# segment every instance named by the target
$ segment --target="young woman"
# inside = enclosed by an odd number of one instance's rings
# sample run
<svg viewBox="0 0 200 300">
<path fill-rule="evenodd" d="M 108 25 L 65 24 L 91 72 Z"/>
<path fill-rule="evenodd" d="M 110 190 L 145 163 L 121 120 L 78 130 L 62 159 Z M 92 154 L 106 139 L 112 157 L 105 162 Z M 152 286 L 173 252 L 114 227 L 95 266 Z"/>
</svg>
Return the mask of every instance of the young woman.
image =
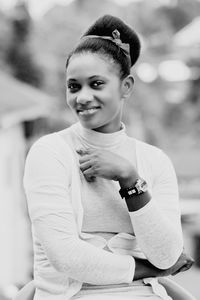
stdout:
<svg viewBox="0 0 200 300">
<path fill-rule="evenodd" d="M 160 149 L 127 136 L 125 126 L 121 121 L 123 105 L 132 92 L 134 80 L 130 70 L 137 60 L 140 52 L 140 42 L 136 33 L 120 19 L 107 15 L 96 21 L 86 32 L 68 58 L 66 68 L 67 102 L 79 121 L 66 129 L 40 138 L 32 147 L 27 158 L 25 170 L 24 183 L 33 230 L 34 254 L 34 280 L 36 288 L 34 300 L 51 299 L 56 300 L 79 299 L 170 299 L 162 285 L 158 283 L 157 277 L 170 275 L 180 271 L 186 262 L 186 269 L 190 263 L 183 254 L 183 244 L 176 176 L 171 161 Z"/>
</svg>

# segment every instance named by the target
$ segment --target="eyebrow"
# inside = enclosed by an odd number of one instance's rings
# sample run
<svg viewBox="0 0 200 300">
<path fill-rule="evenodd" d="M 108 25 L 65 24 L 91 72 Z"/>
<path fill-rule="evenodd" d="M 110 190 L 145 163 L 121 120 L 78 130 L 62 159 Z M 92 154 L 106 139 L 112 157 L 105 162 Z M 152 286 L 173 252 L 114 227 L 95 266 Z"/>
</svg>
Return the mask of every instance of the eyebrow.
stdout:
<svg viewBox="0 0 200 300">
<path fill-rule="evenodd" d="M 90 80 L 95 79 L 100 77 L 105 80 L 107 79 L 103 76 L 101 75 L 93 75 L 88 78 Z M 75 82 L 79 80 L 74 78 L 69 78 L 67 81 L 67 83 L 71 82 Z"/>
<path fill-rule="evenodd" d="M 105 78 L 103 75 L 94 75 L 90 77 L 88 78 L 90 79 L 100 78 L 99 77 L 106 79 Z"/>
<path fill-rule="evenodd" d="M 67 81 L 76 81 L 78 80 L 74 78 L 71 78 L 67 79 Z"/>
</svg>

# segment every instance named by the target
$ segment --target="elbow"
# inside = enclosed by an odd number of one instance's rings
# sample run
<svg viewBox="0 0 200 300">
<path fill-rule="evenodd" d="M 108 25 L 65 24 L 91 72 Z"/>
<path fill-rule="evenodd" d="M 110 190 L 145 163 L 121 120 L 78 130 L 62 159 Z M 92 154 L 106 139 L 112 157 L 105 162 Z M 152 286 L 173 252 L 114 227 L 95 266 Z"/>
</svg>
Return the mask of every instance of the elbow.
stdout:
<svg viewBox="0 0 200 300">
<path fill-rule="evenodd" d="M 160 254 L 155 257 L 155 258 L 150 260 L 150 261 L 153 265 L 159 269 L 164 270 L 166 270 L 174 266 L 178 260 L 183 251 L 183 242 L 181 238 L 175 245 L 171 245 L 168 247 L 163 247 L 163 249 L 161 249 Z"/>
<path fill-rule="evenodd" d="M 68 273 L 68 272 L 70 269 L 70 264 L 67 259 L 64 259 L 64 257 L 61 257 L 58 255 L 53 254 L 55 255 L 47 255 L 50 263 L 55 270 L 60 273 Z"/>
<path fill-rule="evenodd" d="M 67 273 L 67 269 L 68 269 L 66 266 L 66 261 L 65 263 L 61 263 L 63 262 L 58 260 L 53 259 L 51 260 L 50 261 L 53 267 L 57 272 L 62 273 Z"/>
<path fill-rule="evenodd" d="M 178 254 L 168 255 L 166 254 L 163 258 L 156 262 L 155 263 L 151 262 L 155 267 L 161 270 L 165 270 L 169 269 L 175 265 L 180 255 L 180 253 Z"/>
</svg>

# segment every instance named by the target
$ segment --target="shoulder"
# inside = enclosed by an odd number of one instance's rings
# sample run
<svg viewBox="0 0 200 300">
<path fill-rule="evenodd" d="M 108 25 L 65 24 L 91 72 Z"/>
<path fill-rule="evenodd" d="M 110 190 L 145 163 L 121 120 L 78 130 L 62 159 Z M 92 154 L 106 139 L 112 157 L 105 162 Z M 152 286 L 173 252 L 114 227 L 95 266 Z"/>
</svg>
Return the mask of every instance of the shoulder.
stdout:
<svg viewBox="0 0 200 300">
<path fill-rule="evenodd" d="M 168 155 L 164 150 L 157 146 L 153 145 L 150 144 L 139 140 L 136 140 L 137 145 L 138 149 L 139 153 L 140 152 L 148 158 L 152 159 L 161 160 L 170 160 L 169 156 Z"/>
<path fill-rule="evenodd" d="M 38 138 L 32 145 L 30 149 L 31 152 L 38 148 L 48 149 L 50 150 L 48 151 L 61 153 L 63 151 L 70 151 L 70 147 L 68 143 L 65 141 L 63 139 L 61 135 L 61 134 L 64 130 L 60 131 L 59 131 L 44 135 Z M 68 129 L 65 129 L 66 132 L 70 131 L 70 128 L 66 128 Z"/>
<path fill-rule="evenodd" d="M 136 140 L 137 145 L 140 151 L 143 151 L 145 153 L 153 153 L 157 154 L 161 152 L 162 151 L 161 148 L 160 148 L 156 146 L 140 140 Z"/>
<path fill-rule="evenodd" d="M 139 160 L 142 165 L 150 168 L 153 173 L 159 173 L 168 170 L 173 171 L 174 167 L 170 157 L 168 155 L 163 149 L 140 140 L 134 139 L 136 144 L 136 148 L 137 156 Z"/>
<path fill-rule="evenodd" d="M 32 145 L 27 155 L 27 159 L 25 160 L 31 160 L 29 159 L 34 158 L 38 160 L 42 159 L 49 160 L 55 159 L 53 160 L 58 160 L 63 163 L 71 163 L 73 156 L 72 151 L 69 145 L 66 141 L 64 141 L 60 134 L 60 132 L 55 132 L 43 136 L 37 139 Z"/>
<path fill-rule="evenodd" d="M 143 157 L 145 160 L 145 158 L 147 159 L 151 157 L 151 161 L 152 159 L 152 157 L 150 156 L 156 157 L 164 155 L 164 151 L 160 148 L 156 146 L 150 144 L 146 142 L 142 141 L 141 140 L 130 137 L 128 137 L 130 143 L 135 144 L 136 150 L 138 155 Z"/>
</svg>

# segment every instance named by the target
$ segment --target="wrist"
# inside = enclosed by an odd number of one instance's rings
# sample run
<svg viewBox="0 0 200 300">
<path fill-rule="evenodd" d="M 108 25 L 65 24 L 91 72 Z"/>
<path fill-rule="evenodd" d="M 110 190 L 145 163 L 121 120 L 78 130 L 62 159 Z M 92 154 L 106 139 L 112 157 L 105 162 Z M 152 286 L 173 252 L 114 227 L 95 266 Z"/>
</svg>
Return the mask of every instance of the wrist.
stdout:
<svg viewBox="0 0 200 300">
<path fill-rule="evenodd" d="M 129 212 L 133 212 L 138 210 L 142 208 L 148 204 L 146 203 L 149 203 L 151 199 L 151 197 L 149 193 L 147 192 L 140 194 L 136 196 L 131 197 L 127 199 L 125 199 L 126 204 Z"/>
<path fill-rule="evenodd" d="M 127 188 L 134 185 L 138 177 L 139 177 L 136 171 L 132 168 L 129 168 L 131 169 L 125 171 L 125 172 L 121 174 L 119 180 L 118 179 L 119 184 L 122 189 Z"/>
<path fill-rule="evenodd" d="M 148 187 L 147 183 L 144 179 L 140 178 L 137 178 L 134 184 L 131 184 L 132 181 L 130 180 L 125 181 L 125 184 L 121 184 L 121 188 L 119 191 L 120 194 L 122 198 L 126 198 L 125 199 L 129 212 L 132 212 L 140 209 L 148 203 L 151 199 L 151 197 L 148 191 Z M 128 187 L 125 186 L 128 185 Z"/>
</svg>

